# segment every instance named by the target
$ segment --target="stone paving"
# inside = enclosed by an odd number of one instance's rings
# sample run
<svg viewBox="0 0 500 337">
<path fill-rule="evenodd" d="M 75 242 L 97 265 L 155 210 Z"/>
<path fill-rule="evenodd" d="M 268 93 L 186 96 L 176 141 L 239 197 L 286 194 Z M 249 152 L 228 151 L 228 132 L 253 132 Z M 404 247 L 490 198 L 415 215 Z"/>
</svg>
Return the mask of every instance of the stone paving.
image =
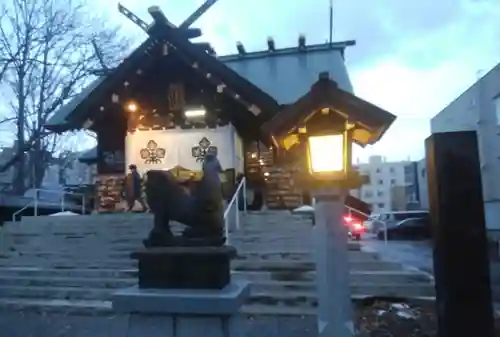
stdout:
<svg viewBox="0 0 500 337">
<path fill-rule="evenodd" d="M 114 315 L 85 316 L 81 315 L 65 315 L 49 313 L 43 314 L 28 312 L 5 312 L 0 315 L 0 335 L 11 337 L 119 337 L 126 336 L 126 316 Z M 316 318 L 312 316 L 297 317 L 293 316 L 252 316 L 244 315 L 242 329 L 246 331 L 245 337 L 318 337 Z"/>
</svg>

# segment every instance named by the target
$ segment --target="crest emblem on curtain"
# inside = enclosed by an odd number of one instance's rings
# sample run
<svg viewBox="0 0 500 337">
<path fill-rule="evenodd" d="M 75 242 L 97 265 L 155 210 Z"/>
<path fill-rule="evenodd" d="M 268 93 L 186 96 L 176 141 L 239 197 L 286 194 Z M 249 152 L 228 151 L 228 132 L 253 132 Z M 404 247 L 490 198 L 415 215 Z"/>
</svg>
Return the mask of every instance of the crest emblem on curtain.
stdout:
<svg viewBox="0 0 500 337">
<path fill-rule="evenodd" d="M 162 163 L 162 159 L 164 159 L 166 155 L 166 150 L 163 148 L 158 147 L 158 145 L 154 140 L 150 140 L 145 148 L 141 149 L 140 152 L 141 159 L 143 159 L 145 164 L 158 164 Z"/>
<path fill-rule="evenodd" d="M 192 147 L 192 156 L 197 159 L 195 160 L 198 162 L 202 162 L 207 154 L 212 154 L 217 155 L 218 151 L 217 147 L 216 146 L 212 146 L 212 143 L 205 137 L 203 137 L 200 141 L 197 146 Z"/>
</svg>

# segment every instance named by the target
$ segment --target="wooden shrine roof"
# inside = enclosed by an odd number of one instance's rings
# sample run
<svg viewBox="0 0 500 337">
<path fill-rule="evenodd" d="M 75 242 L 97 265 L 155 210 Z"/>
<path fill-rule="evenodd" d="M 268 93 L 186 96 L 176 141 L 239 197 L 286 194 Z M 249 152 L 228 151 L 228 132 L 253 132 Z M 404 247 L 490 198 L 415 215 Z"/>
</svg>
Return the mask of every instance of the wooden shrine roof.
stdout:
<svg viewBox="0 0 500 337">
<path fill-rule="evenodd" d="M 165 28 L 157 32 L 154 38 L 150 37 L 135 50 L 116 68 L 110 74 L 98 78 L 83 90 L 68 103 L 59 109 L 45 125 L 47 129 L 57 132 L 63 132 L 67 130 L 81 128 L 91 114 L 91 107 L 94 111 L 99 101 L 103 99 L 102 93 L 112 91 L 114 87 L 122 83 L 128 75 L 134 72 L 147 60 L 148 52 L 154 44 L 165 43 L 185 62 L 195 70 L 200 72 L 215 87 L 222 87 L 222 93 L 245 105 L 248 109 L 246 118 L 254 118 L 260 122 L 255 125 L 261 125 L 260 120 L 264 121 L 268 119 L 278 111 L 279 107 L 278 103 L 269 95 L 206 52 L 198 46 L 193 44 L 189 40 Z M 235 113 L 230 115 L 230 118 L 241 118 Z"/>
<path fill-rule="evenodd" d="M 296 47 L 277 49 L 272 52 L 266 50 L 247 53 L 243 55 L 235 54 L 216 57 L 207 54 L 185 39 L 179 38 L 173 43 L 180 43 L 189 59 L 194 60 L 201 58 L 206 69 L 223 74 L 222 79 L 238 93 L 246 93 L 247 97 L 251 97 L 267 109 L 261 116 L 261 122 L 265 122 L 276 113 L 279 105 L 286 105 L 294 102 L 305 93 L 316 80 L 319 73 L 323 71 L 329 71 L 342 90 L 349 92 L 353 90 L 344 61 L 344 51 L 346 47 L 354 45 L 355 41 L 349 41 L 310 45 L 303 49 Z M 81 127 L 73 122 L 72 117 L 86 102 L 94 91 L 101 89 L 103 84 L 114 74 L 98 78 L 82 90 L 74 99 L 57 111 L 47 123 L 46 128 L 58 132 Z M 125 63 L 137 60 L 151 42 L 149 38 L 127 58 L 121 63 L 120 68 Z"/>
</svg>

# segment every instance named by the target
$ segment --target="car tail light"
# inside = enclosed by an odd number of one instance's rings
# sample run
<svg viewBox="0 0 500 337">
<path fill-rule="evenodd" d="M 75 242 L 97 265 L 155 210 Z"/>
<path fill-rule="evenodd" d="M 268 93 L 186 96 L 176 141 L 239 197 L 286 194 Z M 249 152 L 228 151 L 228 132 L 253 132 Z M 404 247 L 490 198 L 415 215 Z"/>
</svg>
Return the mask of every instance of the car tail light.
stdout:
<svg viewBox="0 0 500 337">
<path fill-rule="evenodd" d="M 352 221 L 352 218 L 349 216 L 344 216 L 344 221 L 348 223 Z"/>
<path fill-rule="evenodd" d="M 363 231 L 364 229 L 363 225 L 359 223 L 357 223 L 353 225 L 355 231 L 358 232 Z"/>
</svg>

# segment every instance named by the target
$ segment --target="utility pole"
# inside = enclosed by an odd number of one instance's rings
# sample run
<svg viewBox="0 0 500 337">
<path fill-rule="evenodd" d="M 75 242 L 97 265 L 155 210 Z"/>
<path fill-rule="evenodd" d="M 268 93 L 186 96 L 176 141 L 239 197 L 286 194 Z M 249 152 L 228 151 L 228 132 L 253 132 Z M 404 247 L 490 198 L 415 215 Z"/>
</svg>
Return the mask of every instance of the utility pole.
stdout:
<svg viewBox="0 0 500 337">
<path fill-rule="evenodd" d="M 329 11 L 329 40 L 330 46 L 333 42 L 333 5 L 333 0 L 330 0 Z"/>
</svg>

